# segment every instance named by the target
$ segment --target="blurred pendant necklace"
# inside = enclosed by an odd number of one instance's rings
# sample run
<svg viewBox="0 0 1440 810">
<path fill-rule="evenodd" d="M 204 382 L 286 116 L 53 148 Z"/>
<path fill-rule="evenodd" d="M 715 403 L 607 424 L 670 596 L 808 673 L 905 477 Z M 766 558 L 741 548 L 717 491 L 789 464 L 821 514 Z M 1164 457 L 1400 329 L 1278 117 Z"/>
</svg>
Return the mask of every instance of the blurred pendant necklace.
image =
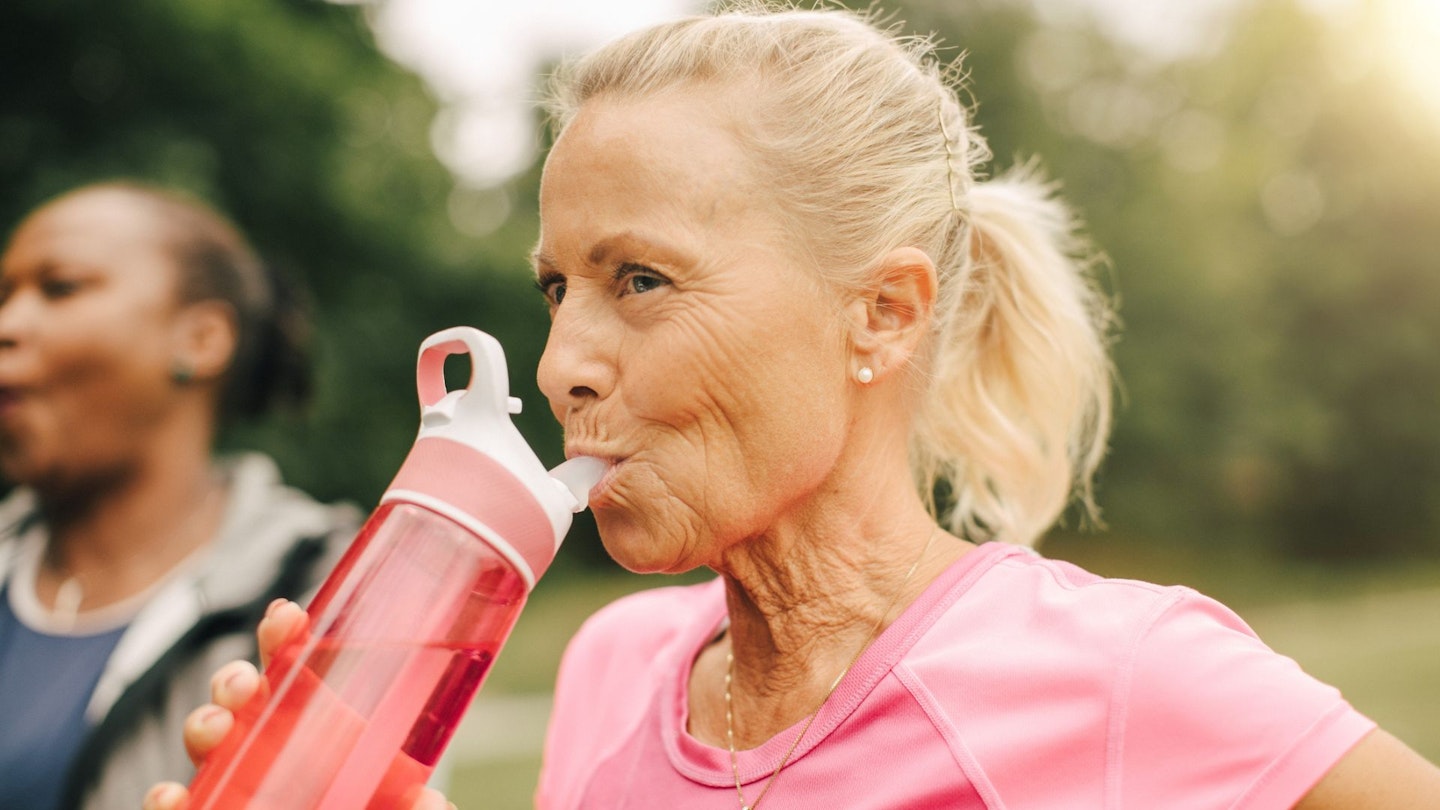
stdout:
<svg viewBox="0 0 1440 810">
<path fill-rule="evenodd" d="M 45 540 L 35 574 L 37 586 L 43 569 L 60 580 L 54 593 L 52 605 L 49 610 L 50 618 L 63 631 L 72 631 L 80 622 L 83 614 L 109 616 L 133 611 L 142 604 L 172 575 L 208 545 L 210 531 L 201 531 L 207 518 L 214 517 L 213 510 L 221 507 L 217 499 L 224 498 L 225 484 L 213 478 L 206 478 L 205 488 L 183 519 L 158 546 L 149 546 L 112 557 L 100 572 L 102 578 L 121 566 L 158 552 L 164 553 L 179 545 L 193 546 L 190 550 L 137 591 L 108 601 L 100 607 L 85 608 L 87 589 L 85 579 L 59 558 L 50 538 Z"/>
<path fill-rule="evenodd" d="M 734 669 L 733 644 L 732 651 L 727 651 L 724 688 L 727 740 L 735 788 L 742 810 L 756 810 L 771 788 L 785 766 L 790 760 L 823 708 L 845 677 L 876 638 L 929 550 L 938 531 L 938 527 L 932 530 L 924 546 L 905 576 L 890 602 L 877 620 L 868 637 L 830 685 L 824 697 L 808 717 L 788 749 L 766 781 L 753 803 L 747 801 L 744 794 L 738 768 L 738 756 L 734 740 L 732 685 Z"/>
<path fill-rule="evenodd" d="M 57 621 L 63 622 L 67 630 L 71 629 L 75 624 L 84 600 L 84 587 L 77 577 L 70 575 L 65 578 L 56 589 L 52 612 Z"/>
</svg>

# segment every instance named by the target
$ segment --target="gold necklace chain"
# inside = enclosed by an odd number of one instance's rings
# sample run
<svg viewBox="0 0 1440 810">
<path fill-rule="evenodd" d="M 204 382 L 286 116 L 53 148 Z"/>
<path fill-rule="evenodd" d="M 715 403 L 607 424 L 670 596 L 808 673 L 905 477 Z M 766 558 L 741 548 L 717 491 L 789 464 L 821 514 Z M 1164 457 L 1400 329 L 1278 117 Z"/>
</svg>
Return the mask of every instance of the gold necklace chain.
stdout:
<svg viewBox="0 0 1440 810">
<path fill-rule="evenodd" d="M 823 707 L 864 652 L 875 639 L 929 550 L 938 532 L 937 528 L 932 530 L 922 550 L 908 571 L 887 607 L 880 616 L 865 642 L 857 650 L 844 668 L 831 684 L 826 694 L 812 712 L 775 769 L 767 779 L 760 793 L 753 803 L 747 803 L 744 795 L 738 770 L 738 756 L 734 740 L 732 685 L 734 665 L 733 649 L 727 652 L 726 673 L 724 684 L 724 696 L 726 707 L 727 739 L 734 783 L 742 810 L 755 810 L 767 794 L 807 733 Z"/>
</svg>

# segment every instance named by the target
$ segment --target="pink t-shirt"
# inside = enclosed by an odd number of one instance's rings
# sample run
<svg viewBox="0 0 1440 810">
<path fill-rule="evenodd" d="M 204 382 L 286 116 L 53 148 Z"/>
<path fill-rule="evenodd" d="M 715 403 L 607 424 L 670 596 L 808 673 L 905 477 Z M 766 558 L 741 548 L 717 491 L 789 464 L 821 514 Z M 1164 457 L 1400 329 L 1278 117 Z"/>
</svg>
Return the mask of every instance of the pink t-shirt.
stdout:
<svg viewBox="0 0 1440 810">
<path fill-rule="evenodd" d="M 1269 650 L 1233 612 L 1190 589 L 1103 578 L 1015 547 L 992 542 L 953 563 L 866 651 L 831 696 L 763 802 L 763 810 L 973 808 L 1022 810 L 1291 808 L 1374 724 L 1348 705 L 1338 691 L 1309 677 L 1291 660 Z M 573 640 L 562 663 L 537 800 L 541 809 L 738 808 L 728 750 L 700 743 L 686 732 L 688 678 L 692 662 L 726 619 L 723 587 L 718 581 L 690 587 L 655 589 L 622 599 L 593 616 Z M 738 758 L 747 798 L 753 801 L 801 728 L 798 724 Z"/>
</svg>

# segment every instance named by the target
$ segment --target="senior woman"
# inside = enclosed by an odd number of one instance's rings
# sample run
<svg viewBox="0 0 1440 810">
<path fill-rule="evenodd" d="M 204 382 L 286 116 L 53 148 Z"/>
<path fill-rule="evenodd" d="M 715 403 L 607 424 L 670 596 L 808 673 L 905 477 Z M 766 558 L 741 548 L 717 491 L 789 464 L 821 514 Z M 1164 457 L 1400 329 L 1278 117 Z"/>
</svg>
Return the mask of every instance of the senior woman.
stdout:
<svg viewBox="0 0 1440 810">
<path fill-rule="evenodd" d="M 1189 590 L 1103 579 L 1027 550 L 1078 491 L 1083 502 L 1106 440 L 1111 379 L 1105 348 L 1106 311 L 1076 256 L 1069 215 L 1040 182 L 1021 174 L 982 182 L 976 175 L 987 152 L 923 42 L 901 40 L 846 12 L 748 8 L 643 30 L 609 45 L 563 74 L 556 105 L 560 134 L 544 170 L 536 270 L 553 320 L 538 379 L 566 433 L 566 453 L 607 457 L 614 465 L 590 499 L 608 553 L 632 571 L 676 573 L 706 566 L 720 575 L 708 584 L 638 593 L 599 612 L 572 641 L 561 668 L 537 803 L 542 808 L 1383 808 L 1440 802 L 1440 773 L 1285 658 L 1270 651 L 1227 609 Z M 201 754 L 229 727 L 229 715 L 210 708 L 189 734 Z M 273 643 L 294 628 L 299 609 L 280 606 L 260 628 Z M 241 667 L 236 687 L 216 694 L 230 708 L 256 687 Z M 173 808 L 184 792 L 171 785 L 150 806 Z"/>
</svg>

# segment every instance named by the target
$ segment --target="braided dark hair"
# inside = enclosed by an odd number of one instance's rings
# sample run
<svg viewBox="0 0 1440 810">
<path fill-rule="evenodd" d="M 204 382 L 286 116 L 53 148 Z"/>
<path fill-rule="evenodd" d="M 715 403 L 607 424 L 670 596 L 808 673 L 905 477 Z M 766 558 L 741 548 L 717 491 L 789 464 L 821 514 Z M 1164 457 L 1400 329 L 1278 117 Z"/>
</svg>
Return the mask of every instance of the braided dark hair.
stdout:
<svg viewBox="0 0 1440 810">
<path fill-rule="evenodd" d="M 177 294 L 181 302 L 221 301 L 234 310 L 238 342 L 225 377 L 219 408 L 221 422 L 259 417 L 278 407 L 297 407 L 305 403 L 311 391 L 309 315 L 297 288 L 261 259 L 236 226 L 207 203 L 174 190 L 127 181 L 106 183 L 91 188 L 120 190 L 153 208 L 169 241 L 170 253 L 178 269 Z"/>
</svg>

